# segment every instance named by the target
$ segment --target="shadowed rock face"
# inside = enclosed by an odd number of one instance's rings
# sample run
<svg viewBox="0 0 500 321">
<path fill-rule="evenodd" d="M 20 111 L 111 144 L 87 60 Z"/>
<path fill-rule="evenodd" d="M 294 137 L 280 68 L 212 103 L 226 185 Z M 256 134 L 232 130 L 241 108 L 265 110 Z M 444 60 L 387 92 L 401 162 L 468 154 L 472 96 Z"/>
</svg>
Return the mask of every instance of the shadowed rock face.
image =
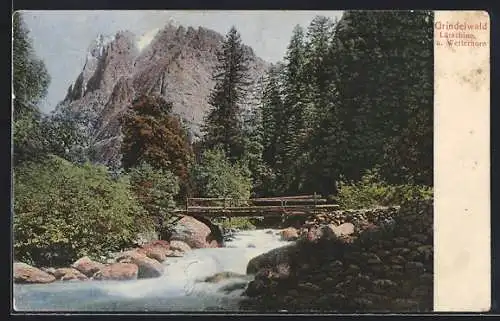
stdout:
<svg viewBox="0 0 500 321">
<path fill-rule="evenodd" d="M 182 118 L 190 130 L 192 136 L 197 137 L 200 133 L 200 126 L 209 107 L 208 96 L 215 83 L 211 78 L 216 62 L 216 53 L 225 38 L 215 31 L 203 28 L 196 29 L 167 25 L 157 33 L 146 46 L 137 36 L 127 31 L 118 32 L 114 37 L 99 37 L 90 47 L 83 70 L 68 90 L 67 95 L 58 107 L 83 112 L 91 118 L 90 131 L 95 141 L 96 149 L 96 161 L 106 164 L 115 163 L 119 158 L 119 149 L 121 141 L 119 118 L 138 94 L 159 94 L 173 102 L 173 112 Z M 257 83 L 264 74 L 269 64 L 255 56 L 251 48 L 247 47 L 247 54 L 251 59 L 250 68 L 251 78 Z"/>
</svg>

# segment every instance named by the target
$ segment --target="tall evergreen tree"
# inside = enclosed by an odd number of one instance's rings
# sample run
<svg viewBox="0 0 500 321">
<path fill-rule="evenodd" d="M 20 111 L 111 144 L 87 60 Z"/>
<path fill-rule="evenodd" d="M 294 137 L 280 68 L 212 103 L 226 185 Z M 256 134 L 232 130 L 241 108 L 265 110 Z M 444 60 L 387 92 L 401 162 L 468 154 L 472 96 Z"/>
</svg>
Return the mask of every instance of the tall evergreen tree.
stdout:
<svg viewBox="0 0 500 321">
<path fill-rule="evenodd" d="M 203 143 L 205 149 L 211 149 L 217 146 L 222 147 L 227 156 L 233 161 L 240 160 L 244 153 L 242 107 L 244 101 L 251 83 L 249 79 L 249 56 L 245 51 L 240 35 L 233 25 L 228 33 L 220 51 L 217 53 L 218 62 L 213 75 L 215 86 L 212 91 L 209 98 L 209 102 L 211 109 L 205 120 L 204 125 L 202 129 L 204 134 Z"/>
<path fill-rule="evenodd" d="M 284 85 L 284 104 L 287 111 L 287 132 L 285 145 L 281 157 L 283 160 L 283 168 L 281 168 L 281 176 L 285 185 L 283 188 L 285 193 L 295 193 L 301 191 L 301 169 L 307 161 L 307 155 L 303 153 L 302 147 L 304 146 L 310 131 L 307 120 L 310 113 L 310 107 L 305 99 L 307 90 L 304 68 L 305 64 L 305 38 L 304 30 L 301 26 L 297 25 L 293 31 L 292 37 L 285 56 Z"/>
<path fill-rule="evenodd" d="M 266 173 L 263 184 L 263 190 L 266 194 L 270 194 L 274 195 L 283 193 L 284 185 L 281 172 L 284 170 L 284 152 L 288 135 L 288 114 L 283 101 L 283 94 L 284 66 L 281 62 L 271 66 L 267 72 L 261 104 L 260 104 L 262 123 L 262 158 L 265 165 Z"/>
<path fill-rule="evenodd" d="M 392 124 L 397 123 L 393 128 L 394 135 L 390 139 L 385 141 L 383 162 L 381 167 L 388 180 L 396 182 L 407 182 L 418 184 L 433 185 L 433 84 L 434 74 L 433 65 L 434 61 L 433 54 L 433 13 L 429 11 L 416 11 L 412 12 L 400 12 L 396 14 L 387 16 L 387 22 L 399 26 L 399 32 L 409 35 L 404 46 L 402 39 L 396 33 L 390 34 L 398 45 L 390 54 L 396 63 L 391 73 L 392 84 L 400 84 L 401 92 L 399 107 L 404 106 L 403 110 L 396 114 Z M 398 102 L 393 102 L 395 106 Z"/>
<path fill-rule="evenodd" d="M 271 66 L 267 73 L 267 77 L 261 104 L 261 108 L 263 136 L 263 159 L 270 166 L 274 167 L 282 161 L 278 152 L 284 148 L 284 139 L 287 133 L 286 129 L 287 121 L 287 116 L 282 96 L 281 79 L 283 72 L 283 65 L 280 64 Z"/>
<path fill-rule="evenodd" d="M 309 25 L 307 32 L 307 41 L 305 54 L 306 60 L 304 68 L 307 79 L 306 85 L 308 86 L 307 95 L 309 102 L 312 106 L 308 120 L 308 125 L 312 127 L 317 128 L 321 119 L 323 119 L 330 103 L 329 86 L 332 80 L 331 65 L 336 62 L 330 59 L 330 48 L 333 36 L 333 32 L 334 22 L 330 18 L 323 16 L 316 16 Z"/>
<path fill-rule="evenodd" d="M 266 171 L 266 167 L 263 158 L 264 140 L 264 136 L 262 112 L 262 108 L 260 108 L 260 103 L 262 102 L 264 93 L 264 76 L 257 80 L 249 94 L 248 105 L 252 107 L 245 109 L 243 115 L 243 129 L 242 127 L 244 150 L 242 161 L 246 164 L 252 175 L 253 185 L 252 191 L 254 195 L 260 195 L 262 192 L 264 176 Z"/>
<path fill-rule="evenodd" d="M 336 71 L 333 81 L 336 105 L 329 112 L 330 124 L 322 125 L 330 128 L 327 134 L 326 149 L 334 152 L 325 158 L 325 166 L 329 167 L 330 180 L 334 181 L 341 172 L 346 178 L 356 180 L 360 178 L 364 170 L 378 166 L 383 168 L 385 176 L 395 182 L 407 181 L 414 178 L 419 182 L 432 183 L 432 75 L 433 71 L 432 44 L 432 16 L 427 12 L 420 11 L 410 12 L 389 12 L 347 11 L 340 21 L 333 45 Z"/>
<path fill-rule="evenodd" d="M 335 60 L 332 54 L 332 44 L 335 22 L 330 18 L 323 16 L 316 16 L 309 25 L 307 31 L 307 39 L 305 55 L 305 72 L 307 89 L 305 98 L 308 106 L 307 124 L 306 125 L 310 130 L 306 137 L 302 149 L 307 158 L 301 170 L 303 185 L 303 189 L 309 193 L 318 192 L 323 192 L 325 188 L 323 180 L 324 172 L 324 167 L 322 163 L 328 150 L 324 148 L 325 142 L 326 129 L 337 124 L 332 118 L 326 123 L 329 111 L 334 108 L 335 94 L 335 89 L 333 85 L 333 79 L 335 76 Z"/>
<path fill-rule="evenodd" d="M 315 120 L 316 126 L 310 140 L 311 158 L 308 174 L 309 179 L 308 184 L 309 188 L 324 195 L 332 193 L 336 190 L 335 181 L 342 172 L 342 155 L 346 150 L 345 146 L 347 135 L 343 126 L 340 115 L 342 106 L 339 104 L 338 97 L 337 79 L 338 75 L 338 66 L 336 62 L 337 51 L 335 46 L 332 43 L 329 48 L 324 67 L 325 71 L 328 75 L 328 79 L 322 96 L 317 96 L 322 104 L 316 110 L 317 117 Z"/>
</svg>

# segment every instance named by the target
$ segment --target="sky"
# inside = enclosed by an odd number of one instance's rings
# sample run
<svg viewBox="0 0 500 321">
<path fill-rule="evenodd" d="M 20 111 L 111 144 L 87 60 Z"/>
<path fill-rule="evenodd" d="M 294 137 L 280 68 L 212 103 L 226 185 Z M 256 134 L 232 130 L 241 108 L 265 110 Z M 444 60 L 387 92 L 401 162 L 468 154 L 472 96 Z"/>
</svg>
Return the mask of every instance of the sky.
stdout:
<svg viewBox="0 0 500 321">
<path fill-rule="evenodd" d="M 233 24 L 240 33 L 244 43 L 252 47 L 257 55 L 268 62 L 277 62 L 283 58 L 293 30 L 294 26 L 298 24 L 307 27 L 316 14 L 333 18 L 341 16 L 341 11 L 215 11 L 190 10 L 178 10 L 174 11 L 24 11 L 24 18 L 30 33 L 37 56 L 43 60 L 52 79 L 48 91 L 48 95 L 41 107 L 44 112 L 50 112 L 64 97 L 68 88 L 76 78 L 83 68 L 87 51 L 91 43 L 99 34 L 112 35 L 121 30 L 129 30 L 138 36 L 157 28 L 161 28 L 170 22 L 177 25 L 190 26 L 196 28 L 200 26 L 212 29 L 224 35 Z"/>
</svg>

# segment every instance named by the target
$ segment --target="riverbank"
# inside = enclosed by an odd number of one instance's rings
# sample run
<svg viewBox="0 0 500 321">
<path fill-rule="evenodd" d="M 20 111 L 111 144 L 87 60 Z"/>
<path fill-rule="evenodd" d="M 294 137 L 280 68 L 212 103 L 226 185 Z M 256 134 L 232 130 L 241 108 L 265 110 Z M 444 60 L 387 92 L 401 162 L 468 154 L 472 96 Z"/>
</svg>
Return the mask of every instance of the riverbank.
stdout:
<svg viewBox="0 0 500 321">
<path fill-rule="evenodd" d="M 205 248 L 216 248 L 223 245 L 223 238 L 219 229 L 209 222 L 204 222 L 189 216 L 184 216 L 178 220 L 172 228 L 172 234 L 169 241 L 153 239 L 145 240 L 136 247 L 124 249 L 116 252 L 108 253 L 107 257 L 92 257 L 92 253 L 86 256 L 77 259 L 66 266 L 53 267 L 34 267 L 22 262 L 15 262 L 13 268 L 13 278 L 15 283 L 49 283 L 59 280 L 66 281 L 77 280 L 81 281 L 88 280 L 126 280 L 143 279 L 160 277 L 164 273 L 163 262 L 170 258 L 181 257 L 192 249 Z M 54 253 L 57 255 L 62 253 Z"/>
<path fill-rule="evenodd" d="M 239 311 L 239 302 L 245 297 L 241 294 L 252 279 L 253 275 L 246 275 L 246 268 L 249 260 L 271 250 L 292 243 L 280 240 L 279 230 L 262 229 L 258 230 L 235 232 L 232 239 L 227 241 L 224 247 L 191 249 L 181 257 L 170 257 L 161 264 L 164 270 L 163 274 L 156 278 L 124 280 L 109 280 L 65 281 L 57 280 L 47 284 L 14 284 L 14 302 L 17 311 L 64 311 L 75 312 L 79 311 L 152 312 Z"/>
<path fill-rule="evenodd" d="M 247 298 L 241 302 L 240 307 L 243 311 L 256 312 L 323 312 L 327 313 L 354 312 L 421 312 L 432 311 L 433 285 L 433 213 L 432 200 L 407 203 L 396 211 L 389 212 L 393 217 L 382 217 L 372 216 L 370 221 L 352 220 L 360 215 L 345 216 L 344 222 L 355 227 L 347 236 L 340 236 L 330 225 L 313 224 L 307 233 L 294 244 L 262 255 L 251 260 L 246 271 L 255 275 L 254 281 L 250 282 L 244 293 Z"/>
<path fill-rule="evenodd" d="M 432 232 L 432 200 L 394 207 L 324 213 L 311 218 L 301 226 L 281 229 L 262 229 L 242 231 L 230 231 L 232 235 L 224 235 L 225 243 L 222 247 L 191 248 L 184 242 L 184 252 L 175 248 L 175 241 L 146 243 L 138 250 L 115 256 L 108 265 L 137 265 L 137 272 L 132 269 L 132 278 L 119 277 L 94 262 L 84 262 L 77 270 L 86 276 L 84 267 L 93 272 L 93 276 L 67 282 L 61 277 L 46 284 L 15 284 L 14 295 L 17 309 L 32 311 L 197 311 L 292 312 L 419 312 L 432 310 L 433 263 Z M 177 255 L 168 255 L 162 262 L 158 247 L 170 252 L 178 250 Z M 148 269 L 141 262 L 145 257 L 159 262 Z M 154 273 L 155 267 L 161 267 L 161 274 L 148 277 L 144 270 Z"/>
</svg>

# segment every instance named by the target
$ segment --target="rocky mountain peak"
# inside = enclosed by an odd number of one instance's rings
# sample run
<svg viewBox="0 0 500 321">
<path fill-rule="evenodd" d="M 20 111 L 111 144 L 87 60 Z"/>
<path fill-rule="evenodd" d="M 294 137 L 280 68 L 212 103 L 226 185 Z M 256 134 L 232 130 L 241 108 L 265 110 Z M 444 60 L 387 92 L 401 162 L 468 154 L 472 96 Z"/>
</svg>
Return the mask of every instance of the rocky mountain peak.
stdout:
<svg viewBox="0 0 500 321">
<path fill-rule="evenodd" d="M 168 23 L 162 28 L 151 30 L 141 35 L 135 35 L 128 31 L 120 31 L 112 36 L 99 35 L 90 45 L 82 71 L 69 89 L 59 108 L 65 108 L 90 114 L 95 118 L 92 122 L 96 126 L 92 130 L 95 134 L 95 139 L 101 149 L 98 154 L 102 155 L 101 163 L 115 162 L 118 155 L 121 132 L 119 118 L 138 94 L 158 94 L 173 103 L 173 112 L 180 116 L 190 130 L 193 137 L 199 136 L 201 123 L 208 109 L 208 97 L 213 86 L 212 73 L 217 62 L 216 54 L 224 40 L 224 36 L 212 30 L 202 27 L 194 28 Z M 246 46 L 246 53 L 251 59 L 251 78 L 257 82 L 268 68 L 268 64 L 256 56 L 250 47 Z"/>
</svg>

